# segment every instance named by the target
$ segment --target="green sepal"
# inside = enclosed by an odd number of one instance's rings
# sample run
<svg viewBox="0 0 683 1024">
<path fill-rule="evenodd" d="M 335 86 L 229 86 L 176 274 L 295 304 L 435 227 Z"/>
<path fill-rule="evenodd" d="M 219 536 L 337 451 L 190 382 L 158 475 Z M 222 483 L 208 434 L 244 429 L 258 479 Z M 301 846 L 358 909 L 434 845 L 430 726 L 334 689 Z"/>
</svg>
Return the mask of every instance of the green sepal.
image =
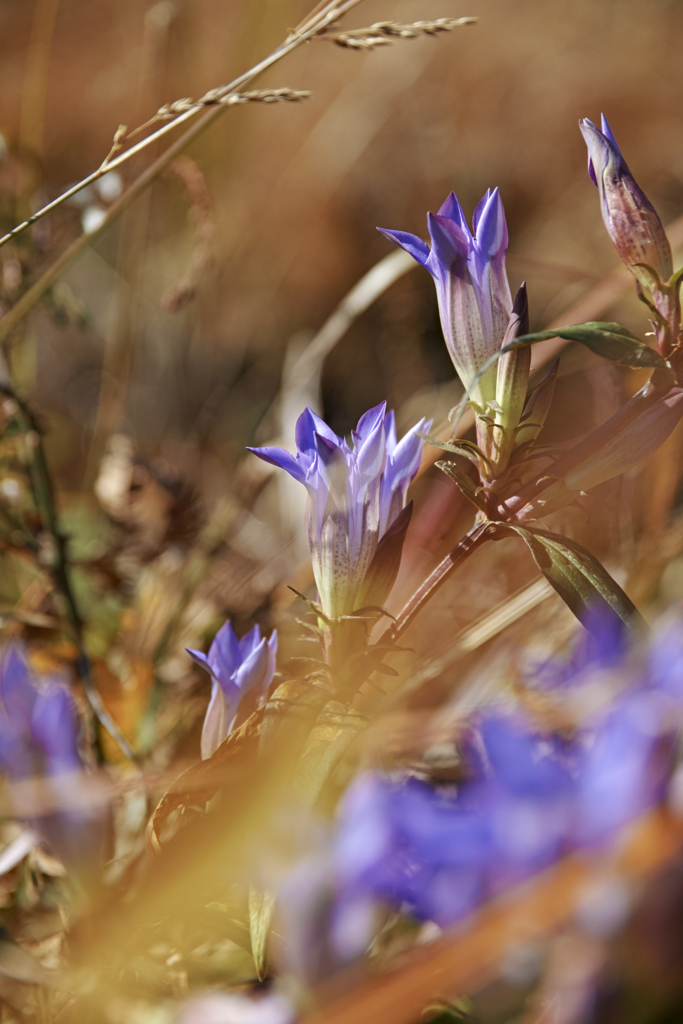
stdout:
<svg viewBox="0 0 683 1024">
<path fill-rule="evenodd" d="M 314 614 L 327 625 L 330 625 L 330 620 L 324 613 L 321 607 L 318 603 L 311 600 L 295 588 L 290 585 L 286 586 L 298 597 L 305 602 Z"/>
<path fill-rule="evenodd" d="M 268 942 L 275 905 L 275 895 L 268 891 L 263 891 L 250 885 L 248 901 L 249 925 L 251 944 L 251 948 L 257 975 L 259 981 L 263 981 L 267 973 Z"/>
<path fill-rule="evenodd" d="M 436 463 L 436 466 L 452 479 L 466 498 L 480 510 L 486 513 L 486 507 L 482 498 L 478 495 L 473 483 L 454 463 L 446 460 L 441 460 Z"/>
<path fill-rule="evenodd" d="M 525 541 L 537 566 L 551 585 L 583 625 L 590 630 L 596 608 L 612 616 L 616 616 L 631 631 L 639 635 L 648 628 L 633 603 L 597 559 L 583 547 L 565 537 L 534 528 L 515 524 L 501 524 L 501 529 L 513 531 Z"/>
<path fill-rule="evenodd" d="M 370 607 L 382 610 L 382 606 L 391 591 L 399 571 L 404 541 L 412 515 L 413 505 L 412 500 L 398 515 L 379 542 L 371 563 L 365 575 L 357 600 L 360 610 Z"/>
</svg>

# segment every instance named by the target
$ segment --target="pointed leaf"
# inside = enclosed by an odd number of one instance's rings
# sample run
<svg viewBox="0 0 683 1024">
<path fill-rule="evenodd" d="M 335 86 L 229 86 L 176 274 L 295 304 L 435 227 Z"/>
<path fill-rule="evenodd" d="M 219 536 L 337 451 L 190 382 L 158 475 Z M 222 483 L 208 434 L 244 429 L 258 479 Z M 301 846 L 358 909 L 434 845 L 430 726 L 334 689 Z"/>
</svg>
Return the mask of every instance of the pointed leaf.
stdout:
<svg viewBox="0 0 683 1024">
<path fill-rule="evenodd" d="M 449 476 L 454 481 L 466 498 L 482 511 L 486 511 L 485 505 L 482 499 L 476 492 L 473 482 L 451 461 L 441 460 L 436 463 L 436 466 Z"/>
<path fill-rule="evenodd" d="M 453 438 L 446 442 L 434 437 L 416 432 L 420 437 L 431 445 L 445 451 L 465 457 L 474 464 L 481 470 L 482 466 L 491 466 L 490 462 L 481 450 L 474 442 Z"/>
<path fill-rule="evenodd" d="M 618 364 L 638 368 L 647 367 L 671 371 L 670 364 L 655 350 L 640 340 L 619 323 L 594 321 L 525 335 L 518 338 L 506 348 L 514 348 L 557 337 L 583 344 L 596 354 Z"/>
<path fill-rule="evenodd" d="M 381 607 L 391 591 L 399 571 L 404 541 L 412 515 L 413 505 L 411 501 L 399 514 L 380 540 L 372 561 L 366 573 L 357 601 L 360 608 L 371 606 Z"/>
<path fill-rule="evenodd" d="M 589 629 L 593 617 L 589 614 L 599 607 L 605 613 L 618 617 L 631 631 L 641 632 L 646 626 L 639 612 L 628 597 L 597 559 L 583 547 L 565 537 L 528 527 L 506 524 L 504 528 L 514 531 L 526 542 L 537 566 L 551 585 L 579 620 Z"/>
<path fill-rule="evenodd" d="M 248 903 L 250 932 L 252 953 L 259 981 L 263 981 L 267 973 L 267 963 L 268 943 L 275 904 L 275 895 L 270 892 L 260 890 L 250 885 Z"/>
<path fill-rule="evenodd" d="M 615 322 L 593 321 L 521 336 L 491 355 L 481 367 L 456 408 L 453 422 L 455 430 L 480 379 L 506 352 L 528 345 L 558 337 L 583 344 L 597 354 L 618 364 L 638 368 L 646 367 L 666 371 L 673 381 L 675 376 L 671 365 L 657 351 L 641 341 L 622 325 Z"/>
</svg>

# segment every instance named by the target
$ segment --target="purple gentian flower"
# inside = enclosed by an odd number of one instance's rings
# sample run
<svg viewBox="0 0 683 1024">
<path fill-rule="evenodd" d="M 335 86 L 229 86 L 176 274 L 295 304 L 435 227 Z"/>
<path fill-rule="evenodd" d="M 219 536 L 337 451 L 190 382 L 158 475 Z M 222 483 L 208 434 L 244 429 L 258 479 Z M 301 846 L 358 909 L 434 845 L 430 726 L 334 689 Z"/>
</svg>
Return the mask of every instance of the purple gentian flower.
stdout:
<svg viewBox="0 0 683 1024">
<path fill-rule="evenodd" d="M 17 644 L 5 648 L 0 667 L 0 766 L 13 780 L 44 774 L 52 776 L 80 769 L 82 764 L 78 751 L 78 725 L 73 699 L 65 684 L 60 680 L 52 678 L 37 683 L 29 667 L 25 649 Z"/>
<path fill-rule="evenodd" d="M 44 804 L 40 789 L 35 791 L 38 803 L 33 803 L 32 789 L 26 791 L 16 809 L 17 816 L 31 824 L 41 836 L 50 842 L 59 856 L 69 865 L 78 869 L 82 879 L 96 866 L 102 851 L 106 818 L 102 809 L 91 805 L 85 786 L 84 766 L 78 748 L 79 721 L 72 695 L 66 683 L 59 677 L 37 679 L 29 667 L 26 649 L 18 644 L 5 647 L 0 664 L 0 769 L 14 781 L 43 777 L 46 797 L 56 809 L 49 811 Z"/>
<path fill-rule="evenodd" d="M 397 910 L 405 908 L 420 920 L 433 920 L 442 925 L 451 924 L 474 909 L 483 897 L 489 846 L 488 824 L 484 818 L 461 806 L 452 795 L 443 795 L 425 783 L 413 779 L 394 781 L 371 773 L 359 778 L 346 793 L 341 804 L 334 854 L 339 891 L 338 928 L 370 902 L 383 902 Z"/>
<path fill-rule="evenodd" d="M 606 118 L 602 115 L 601 130 L 588 119 L 580 120 L 579 125 L 588 149 L 588 171 L 600 193 L 601 210 L 604 223 L 620 258 L 648 290 L 651 283 L 649 276 L 639 268 L 651 267 L 665 284 L 673 272 L 671 248 L 660 219 L 649 200 L 634 179 L 623 157 Z"/>
<path fill-rule="evenodd" d="M 672 764 L 670 739 L 672 722 L 666 722 L 671 706 L 665 695 L 645 685 L 620 694 L 605 712 L 584 731 L 583 747 L 578 760 L 576 839 L 581 844 L 603 842 L 613 836 L 615 832 L 661 800 L 664 795 Z"/>
<path fill-rule="evenodd" d="M 241 724 L 265 699 L 276 669 L 277 634 L 274 630 L 269 639 L 262 638 L 258 624 L 239 641 L 230 622 L 226 621 L 214 638 L 207 655 L 195 650 L 187 649 L 194 661 L 209 672 L 212 678 L 212 692 L 203 727 L 201 741 L 201 755 L 203 759 L 209 758 L 226 738 L 233 728 Z"/>
<path fill-rule="evenodd" d="M 332 619 L 357 610 L 364 580 L 381 540 L 404 507 L 408 488 L 419 467 L 423 444 L 417 432 L 429 430 L 432 421 L 422 420 L 397 443 L 394 417 L 384 402 L 364 414 L 352 434 L 352 444 L 336 435 L 321 418 L 307 408 L 298 419 L 295 434 L 297 455 L 276 447 L 250 448 L 262 459 L 285 470 L 307 488 L 308 496 L 306 523 L 315 579 L 323 612 Z"/>
<path fill-rule="evenodd" d="M 505 268 L 505 252 L 509 241 L 503 205 L 497 189 L 487 191 L 475 210 L 471 232 L 456 195 L 452 192 L 436 214 L 427 214 L 432 249 L 420 238 L 407 232 L 378 229 L 393 243 L 403 248 L 431 273 L 436 284 L 441 323 L 447 346 L 456 370 L 464 386 L 468 388 L 486 360 L 501 348 L 511 316 L 513 304 Z M 483 375 L 473 393 L 473 399 L 483 406 L 496 400 L 497 369 L 494 365 Z"/>
<path fill-rule="evenodd" d="M 501 890 L 552 864 L 567 848 L 573 817 L 574 784 L 571 772 L 572 753 L 553 737 L 538 734 L 522 715 L 505 715 L 494 712 L 486 715 L 480 723 L 480 733 L 489 768 L 486 779 L 476 787 L 472 799 L 489 824 L 491 847 L 488 887 L 493 892 Z"/>
</svg>

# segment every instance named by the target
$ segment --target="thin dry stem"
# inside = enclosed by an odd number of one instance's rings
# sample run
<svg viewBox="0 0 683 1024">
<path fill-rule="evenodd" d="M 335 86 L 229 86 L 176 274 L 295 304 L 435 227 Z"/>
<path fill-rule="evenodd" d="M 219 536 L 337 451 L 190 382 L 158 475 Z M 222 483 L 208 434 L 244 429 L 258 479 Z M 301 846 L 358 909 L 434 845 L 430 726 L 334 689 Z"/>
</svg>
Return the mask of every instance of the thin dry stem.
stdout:
<svg viewBox="0 0 683 1024">
<path fill-rule="evenodd" d="M 112 149 L 103 163 L 98 169 L 21 223 L 0 239 L 0 247 L 31 226 L 89 185 L 157 141 L 168 132 L 205 110 L 205 119 L 188 130 L 182 141 L 181 151 L 198 133 L 194 129 L 201 131 L 225 108 L 226 104 L 214 104 L 208 110 L 202 104 L 191 107 L 124 152 L 119 152 L 122 147 L 121 139 L 126 126 L 120 125 L 116 133 Z M 244 86 L 285 56 L 332 25 L 348 11 L 359 4 L 362 0 L 331 0 L 317 6 L 287 37 L 283 43 L 249 70 L 218 90 L 221 97 L 240 92 Z M 155 177 L 180 150 L 174 150 L 172 156 L 162 164 L 158 161 L 154 163 Z M 92 234 L 78 239 L 86 245 Z M 109 216 L 101 226 L 102 230 L 110 221 Z"/>
<path fill-rule="evenodd" d="M 344 48 L 359 50 L 369 50 L 392 43 L 398 39 L 413 39 L 427 35 L 432 36 L 451 31 L 456 28 L 474 24 L 478 20 L 473 17 L 463 17 L 458 19 L 442 18 L 431 21 L 421 21 L 405 24 L 388 21 L 376 23 L 367 28 L 358 29 L 343 33 L 327 33 L 318 37 L 331 41 Z"/>
</svg>

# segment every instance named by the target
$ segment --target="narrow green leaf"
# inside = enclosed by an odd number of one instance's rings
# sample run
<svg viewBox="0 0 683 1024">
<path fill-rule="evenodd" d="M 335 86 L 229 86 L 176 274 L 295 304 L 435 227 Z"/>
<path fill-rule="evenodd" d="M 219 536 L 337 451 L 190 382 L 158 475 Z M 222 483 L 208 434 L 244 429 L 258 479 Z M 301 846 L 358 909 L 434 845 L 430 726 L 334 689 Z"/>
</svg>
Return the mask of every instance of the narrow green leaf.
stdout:
<svg viewBox="0 0 683 1024">
<path fill-rule="evenodd" d="M 670 364 L 655 350 L 639 339 L 619 323 L 595 321 L 523 335 L 507 346 L 506 351 L 556 337 L 583 344 L 596 354 L 618 364 L 638 368 L 646 367 L 656 369 L 671 370 Z"/>
<path fill-rule="evenodd" d="M 268 943 L 275 904 L 275 895 L 267 891 L 262 891 L 250 885 L 248 899 L 249 923 L 252 953 L 259 981 L 263 981 L 267 973 L 267 965 Z"/>
<path fill-rule="evenodd" d="M 657 351 L 644 343 L 619 323 L 594 321 L 520 336 L 512 342 L 491 355 L 484 363 L 467 389 L 454 412 L 453 431 L 457 427 L 474 390 L 482 376 L 507 352 L 528 345 L 558 337 L 583 344 L 597 354 L 618 364 L 638 368 L 644 367 L 666 371 L 673 381 L 675 377 L 672 367 Z"/>
<path fill-rule="evenodd" d="M 526 543 L 537 566 L 551 585 L 583 625 L 591 629 L 592 613 L 597 609 L 617 617 L 632 631 L 641 632 L 647 627 L 635 606 L 598 560 L 589 552 L 575 542 L 561 536 L 530 527 L 523 527 L 513 524 L 505 524 L 504 529 L 514 530 Z"/>
<path fill-rule="evenodd" d="M 466 498 L 482 511 L 486 511 L 485 505 L 481 497 L 477 494 L 473 482 L 451 461 L 441 460 L 436 463 L 436 466 L 449 476 L 456 484 Z"/>
<path fill-rule="evenodd" d="M 420 437 L 434 447 L 466 458 L 479 468 L 487 463 L 490 467 L 490 462 L 478 446 L 473 442 L 466 440 L 453 438 L 446 442 L 434 437 L 417 432 Z"/>
</svg>

